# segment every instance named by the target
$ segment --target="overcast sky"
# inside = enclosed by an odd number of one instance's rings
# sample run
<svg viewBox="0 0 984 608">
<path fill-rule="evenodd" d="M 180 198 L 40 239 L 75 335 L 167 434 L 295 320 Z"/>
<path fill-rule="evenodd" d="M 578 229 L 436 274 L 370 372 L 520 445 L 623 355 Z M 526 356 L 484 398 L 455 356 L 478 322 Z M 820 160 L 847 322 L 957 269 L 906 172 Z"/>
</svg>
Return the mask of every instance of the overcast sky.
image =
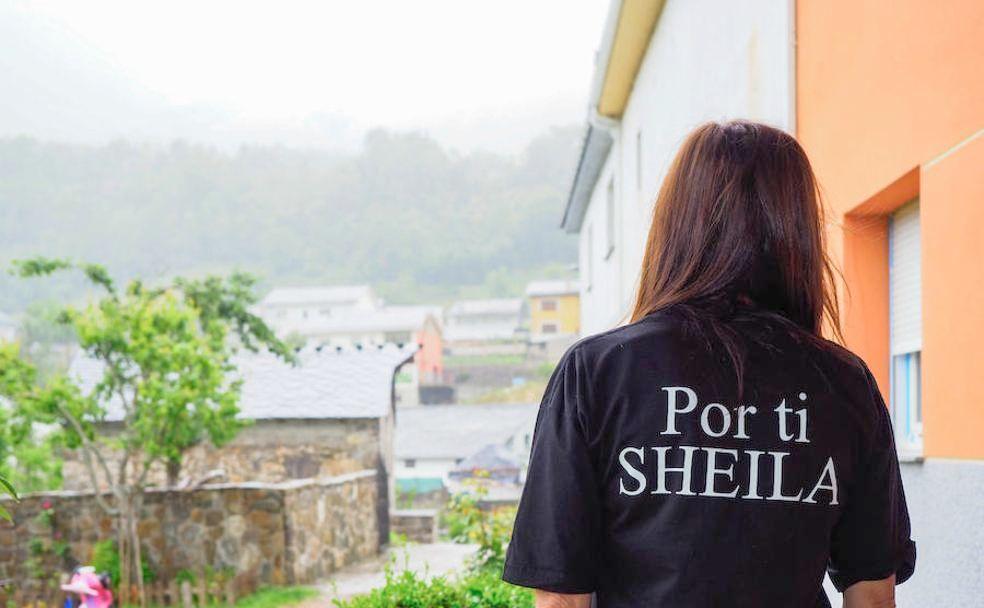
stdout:
<svg viewBox="0 0 984 608">
<path fill-rule="evenodd" d="M 160 141 L 181 138 L 230 146 L 252 142 L 353 149 L 366 129 L 376 126 L 427 131 L 457 149 L 519 150 L 529 138 L 550 125 L 577 123 L 584 118 L 588 87 L 608 1 L 604 0 L 353 0 L 289 1 L 200 0 L 36 1 L 0 0 L 0 136 L 24 134 L 51 140 L 101 142 L 120 137 Z"/>
</svg>

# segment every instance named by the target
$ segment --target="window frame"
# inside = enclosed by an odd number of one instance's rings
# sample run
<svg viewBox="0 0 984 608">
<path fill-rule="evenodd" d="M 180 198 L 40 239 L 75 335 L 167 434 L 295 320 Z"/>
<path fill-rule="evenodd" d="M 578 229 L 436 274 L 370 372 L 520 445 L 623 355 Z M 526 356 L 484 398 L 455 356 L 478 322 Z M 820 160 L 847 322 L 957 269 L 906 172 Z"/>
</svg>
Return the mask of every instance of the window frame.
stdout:
<svg viewBox="0 0 984 608">
<path fill-rule="evenodd" d="M 889 328 L 889 404 L 898 456 L 901 461 L 922 461 L 924 453 L 922 374 L 922 327 L 921 312 L 918 338 L 898 339 L 893 328 L 893 320 L 896 313 L 892 292 L 897 271 L 895 253 L 896 225 L 897 217 L 914 206 L 917 220 L 921 222 L 921 213 L 918 197 L 900 206 L 888 215 Z M 919 229 L 919 261 L 921 269 L 921 223 Z M 923 297 L 920 271 L 918 298 Z"/>
</svg>

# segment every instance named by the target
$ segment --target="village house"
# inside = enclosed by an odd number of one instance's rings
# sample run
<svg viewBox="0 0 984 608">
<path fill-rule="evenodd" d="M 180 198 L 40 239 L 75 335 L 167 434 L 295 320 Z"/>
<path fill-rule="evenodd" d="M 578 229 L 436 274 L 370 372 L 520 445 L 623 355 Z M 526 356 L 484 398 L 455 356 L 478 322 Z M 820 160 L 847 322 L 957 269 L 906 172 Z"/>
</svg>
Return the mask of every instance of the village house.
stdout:
<svg viewBox="0 0 984 608">
<path fill-rule="evenodd" d="M 273 288 L 257 306 L 257 313 L 279 330 L 289 332 L 296 326 L 303 327 L 305 321 L 319 317 L 324 318 L 352 312 L 375 310 L 381 306 L 381 302 L 369 285 L 351 285 L 347 286 L 285 287 Z"/>
<path fill-rule="evenodd" d="M 539 358 L 552 362 L 559 360 L 562 355 L 580 335 L 580 296 L 578 282 L 571 280 L 541 280 L 531 282 L 527 285 L 526 292 L 530 314 L 529 325 L 529 344 L 528 357 Z"/>
<path fill-rule="evenodd" d="M 530 282 L 526 289 L 530 313 L 529 338 L 531 342 L 540 342 L 561 337 L 578 336 L 580 327 L 579 287 L 575 280 L 544 280 Z"/>
<path fill-rule="evenodd" d="M 482 452 L 487 456 L 495 456 L 497 462 L 504 459 L 519 472 L 511 486 L 513 496 L 517 498 L 529 458 L 533 432 L 538 408 L 535 404 L 470 404 L 466 405 L 440 405 L 400 410 L 396 429 L 395 450 L 395 471 L 397 488 L 402 492 L 426 493 L 455 490 L 453 472 L 469 459 Z M 491 461 L 483 456 L 482 463 Z M 463 477 L 459 469 L 458 482 Z"/>
<path fill-rule="evenodd" d="M 522 330 L 526 309 L 524 300 L 520 298 L 501 298 L 480 300 L 462 300 L 452 303 L 444 312 L 445 339 L 448 350 L 454 354 L 481 354 L 522 352 L 525 347 L 525 336 Z"/>
<path fill-rule="evenodd" d="M 389 509 L 394 497 L 393 429 L 395 422 L 394 381 L 400 369 L 410 362 L 418 348 L 414 345 L 382 345 L 358 349 L 334 348 L 309 348 L 298 352 L 299 364 L 294 367 L 269 354 L 241 354 L 236 362 L 243 384 L 239 406 L 243 417 L 254 423 L 241 431 L 233 441 L 219 449 L 205 444 L 193 447 L 184 459 L 179 485 L 187 485 L 201 479 L 231 483 L 255 482 L 268 483 L 325 478 L 368 470 L 377 471 L 379 528 L 382 542 L 387 542 Z M 75 358 L 68 373 L 78 378 L 84 389 L 89 391 L 101 379 L 102 364 L 81 356 Z M 92 489 L 84 465 L 70 454 L 64 465 L 65 489 L 80 491 Z M 119 404 L 110 401 L 103 431 L 110 434 L 121 418 Z M 149 477 L 151 485 L 166 485 L 166 472 L 162 465 Z"/>
<path fill-rule="evenodd" d="M 419 400 L 420 385 L 442 384 L 444 380 L 443 351 L 443 332 L 440 306 L 402 306 L 386 305 L 367 285 L 356 286 L 280 288 L 272 289 L 256 307 L 256 311 L 282 338 L 299 340 L 310 346 L 323 346 L 352 348 L 384 344 L 417 344 L 419 348 L 414 358 L 415 366 L 405 368 L 398 381 L 398 400 L 400 405 L 415 405 Z"/>
</svg>

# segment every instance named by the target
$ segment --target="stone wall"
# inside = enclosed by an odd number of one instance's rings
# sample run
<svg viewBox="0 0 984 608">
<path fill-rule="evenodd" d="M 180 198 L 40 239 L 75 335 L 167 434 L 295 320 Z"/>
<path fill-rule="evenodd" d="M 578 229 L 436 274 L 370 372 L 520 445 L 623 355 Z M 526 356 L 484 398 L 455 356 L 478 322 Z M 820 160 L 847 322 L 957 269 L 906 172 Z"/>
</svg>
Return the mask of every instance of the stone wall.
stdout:
<svg viewBox="0 0 984 608">
<path fill-rule="evenodd" d="M 379 419 L 355 418 L 350 419 L 276 420 L 259 420 L 239 433 L 233 441 L 221 448 L 203 445 L 191 449 L 186 454 L 180 477 L 198 479 L 217 468 L 226 472 L 221 481 L 230 483 L 255 482 L 279 483 L 288 480 L 326 477 L 377 467 L 380 450 L 380 423 Z M 91 489 L 91 483 L 85 467 L 76 454 L 69 453 L 63 465 L 64 488 L 69 490 L 86 491 Z M 167 482 L 164 466 L 158 466 L 149 477 L 149 485 L 163 486 Z M 115 470 L 115 459 L 110 456 L 111 468 Z M 108 425 L 108 435 L 114 428 Z"/>
<path fill-rule="evenodd" d="M 390 518 L 391 529 L 393 533 L 405 535 L 408 541 L 420 543 L 434 543 L 437 539 L 437 521 L 438 511 L 434 509 L 406 509 L 393 511 Z"/>
<path fill-rule="evenodd" d="M 374 478 L 357 472 L 318 484 L 299 484 L 285 492 L 285 526 L 288 534 L 286 572 L 291 582 L 308 582 L 321 579 L 338 568 L 376 555 L 380 548 L 376 502 L 378 486 Z M 363 481 L 352 483 L 354 477 Z"/>
<path fill-rule="evenodd" d="M 195 571 L 207 566 L 218 569 L 231 568 L 255 584 L 308 584 L 340 567 L 379 553 L 376 470 L 367 470 L 330 478 L 271 483 L 216 484 L 192 491 L 148 490 L 139 528 L 147 561 L 158 577 L 168 581 L 184 568 Z M 115 521 L 103 512 L 92 493 L 66 492 L 27 495 L 19 504 L 4 502 L 13 515 L 15 524 L 0 523 L 0 579 L 11 578 L 27 582 L 38 577 L 39 564 L 44 577 L 55 577 L 79 564 L 90 562 L 94 543 L 115 537 Z M 64 542 L 65 554 L 60 556 L 50 548 Z M 49 548 L 39 555 L 38 546 Z"/>
</svg>

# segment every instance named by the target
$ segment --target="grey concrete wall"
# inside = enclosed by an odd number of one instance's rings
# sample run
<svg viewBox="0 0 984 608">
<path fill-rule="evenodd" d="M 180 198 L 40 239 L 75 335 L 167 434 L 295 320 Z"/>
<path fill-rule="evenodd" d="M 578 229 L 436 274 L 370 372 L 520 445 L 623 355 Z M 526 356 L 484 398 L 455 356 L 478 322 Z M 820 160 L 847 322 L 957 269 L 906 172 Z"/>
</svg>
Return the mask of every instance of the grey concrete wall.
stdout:
<svg viewBox="0 0 984 608">
<path fill-rule="evenodd" d="M 970 606 L 984 606 L 984 461 L 966 461 L 929 459 L 920 463 L 902 463 L 902 472 L 910 514 L 914 539 L 917 545 L 917 561 L 915 573 L 909 581 L 897 588 L 897 604 L 903 607 L 924 608 Z M 836 592 L 830 594 L 834 608 L 842 606 Z"/>
</svg>

